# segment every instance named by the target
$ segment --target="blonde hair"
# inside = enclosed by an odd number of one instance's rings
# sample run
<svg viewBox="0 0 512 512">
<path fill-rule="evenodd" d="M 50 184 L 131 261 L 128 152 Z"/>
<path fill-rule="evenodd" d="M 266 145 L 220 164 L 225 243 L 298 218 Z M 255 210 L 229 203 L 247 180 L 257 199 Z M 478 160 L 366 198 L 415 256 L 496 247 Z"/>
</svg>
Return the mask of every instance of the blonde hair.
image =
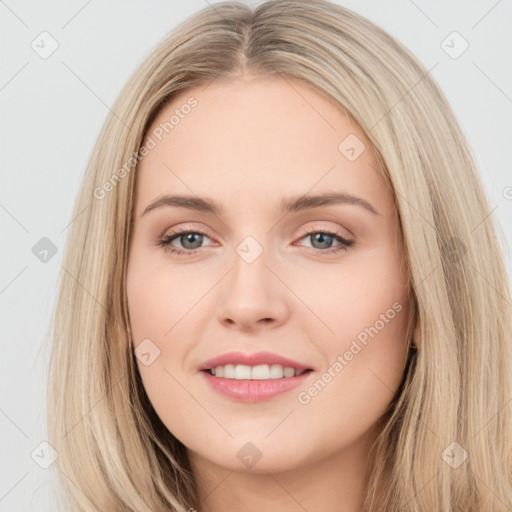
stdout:
<svg viewBox="0 0 512 512">
<path fill-rule="evenodd" d="M 281 0 L 267 2 L 253 8 L 234 2 L 215 3 L 185 21 L 153 50 L 123 89 L 103 127 L 87 168 L 75 206 L 60 279 L 60 290 L 55 315 L 48 393 L 49 442 L 59 454 L 56 464 L 70 507 L 77 511 L 183 512 L 201 505 L 184 446 L 167 431 L 148 401 L 135 363 L 129 327 L 125 283 L 139 149 L 156 114 L 181 91 L 217 80 L 236 80 L 246 69 L 262 77 L 281 77 L 309 84 L 338 104 L 367 134 L 392 190 L 401 227 L 410 286 L 410 327 L 420 326 L 402 382 L 391 404 L 372 452 L 365 508 L 371 511 L 512 511 L 511 333 L 510 290 L 495 225 L 467 143 L 445 97 L 427 71 L 412 54 L 382 29 L 350 10 L 323 0 Z M 459 462 L 466 451 L 468 458 L 457 467 L 447 461 L 457 455 Z"/>
</svg>

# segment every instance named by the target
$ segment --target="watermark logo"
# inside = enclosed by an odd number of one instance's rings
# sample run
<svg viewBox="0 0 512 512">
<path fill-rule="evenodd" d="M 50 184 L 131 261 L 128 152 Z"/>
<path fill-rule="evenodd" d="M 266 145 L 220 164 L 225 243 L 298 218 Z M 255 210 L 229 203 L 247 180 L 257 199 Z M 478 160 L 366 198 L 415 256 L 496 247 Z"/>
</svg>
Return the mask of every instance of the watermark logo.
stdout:
<svg viewBox="0 0 512 512">
<path fill-rule="evenodd" d="M 469 44 L 465 38 L 457 31 L 452 31 L 441 43 L 441 48 L 453 59 L 457 59 L 469 48 Z"/>
<path fill-rule="evenodd" d="M 46 441 L 42 441 L 31 453 L 31 457 L 35 463 L 43 469 L 48 469 L 55 461 L 58 458 L 58 454 L 51 444 Z"/>
<path fill-rule="evenodd" d="M 262 456 L 262 452 L 251 442 L 247 442 L 237 453 L 238 458 L 246 467 L 251 468 L 260 460 Z"/>
<path fill-rule="evenodd" d="M 252 263 L 262 254 L 263 250 L 262 246 L 257 242 L 255 238 L 251 236 L 248 236 L 237 246 L 236 251 L 238 255 L 247 263 Z"/>
<path fill-rule="evenodd" d="M 349 134 L 338 146 L 339 152 L 345 156 L 349 161 L 353 162 L 365 151 L 366 147 L 364 143 L 354 134 Z"/>
<path fill-rule="evenodd" d="M 31 43 L 31 48 L 38 54 L 40 58 L 45 59 L 49 58 L 54 52 L 58 49 L 59 45 L 58 41 L 50 34 L 46 31 L 42 31 Z"/>
<path fill-rule="evenodd" d="M 151 339 L 147 338 L 142 341 L 134 350 L 135 355 L 144 366 L 149 366 L 159 357 L 161 352 L 159 348 Z"/>
<path fill-rule="evenodd" d="M 46 263 L 56 255 L 58 250 L 56 245 L 47 237 L 42 237 L 32 248 L 32 252 L 42 263 Z"/>
<path fill-rule="evenodd" d="M 448 260 L 453 263 L 457 263 L 461 262 L 463 258 L 467 253 L 467 248 L 463 242 L 457 237 L 451 237 L 442 247 L 442 251 Z"/>
<path fill-rule="evenodd" d="M 453 469 L 457 469 L 461 464 L 465 462 L 468 457 L 468 453 L 461 445 L 456 442 L 452 442 L 441 454 L 442 459 Z"/>
</svg>

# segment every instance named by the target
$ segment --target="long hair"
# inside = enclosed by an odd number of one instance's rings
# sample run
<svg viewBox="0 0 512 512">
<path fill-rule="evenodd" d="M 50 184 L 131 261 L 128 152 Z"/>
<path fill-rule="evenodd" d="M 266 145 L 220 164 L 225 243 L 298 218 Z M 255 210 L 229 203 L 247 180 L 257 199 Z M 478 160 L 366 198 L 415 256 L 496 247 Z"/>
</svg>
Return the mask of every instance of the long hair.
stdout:
<svg viewBox="0 0 512 512">
<path fill-rule="evenodd" d="M 429 73 L 413 55 L 385 31 L 350 10 L 324 0 L 278 0 L 252 7 L 236 2 L 219 2 L 194 14 L 157 45 L 125 85 L 106 120 L 88 164 L 76 202 L 61 271 L 54 323 L 48 390 L 48 439 L 59 455 L 55 464 L 71 510 L 87 512 L 122 511 L 152 512 L 200 510 L 200 501 L 184 446 L 164 427 L 146 396 L 134 358 L 125 288 L 127 256 L 132 228 L 136 171 L 147 131 L 158 112 L 180 92 L 194 86 L 238 78 L 246 69 L 260 76 L 302 81 L 334 101 L 367 134 L 391 189 L 403 237 L 411 303 L 409 325 L 420 328 L 402 382 L 372 449 L 365 510 L 386 512 L 477 511 L 509 512 L 512 508 L 511 333 L 510 289 L 497 232 L 469 146 L 442 92 Z"/>
</svg>

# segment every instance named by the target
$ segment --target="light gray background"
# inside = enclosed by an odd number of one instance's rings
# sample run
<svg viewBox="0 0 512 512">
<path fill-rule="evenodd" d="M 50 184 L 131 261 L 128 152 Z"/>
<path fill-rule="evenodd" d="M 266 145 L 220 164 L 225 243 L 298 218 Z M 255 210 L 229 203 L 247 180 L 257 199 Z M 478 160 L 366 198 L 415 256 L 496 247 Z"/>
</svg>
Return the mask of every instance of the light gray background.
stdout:
<svg viewBox="0 0 512 512">
<path fill-rule="evenodd" d="M 0 289 L 2 348 L 0 358 L 0 511 L 56 511 L 50 504 L 52 469 L 43 469 L 30 457 L 34 449 L 44 458 L 44 446 L 37 448 L 46 438 L 45 398 L 49 343 L 47 339 L 50 316 L 53 310 L 64 245 L 73 205 L 86 163 L 109 109 L 129 76 L 162 38 L 186 17 L 207 5 L 205 0 L 186 1 L 86 0 L 34 2 L 19 0 L 0 0 L 0 43 L 3 51 L 0 66 L 0 153 L 1 157 L 0 220 L 2 231 Z M 468 139 L 478 164 L 491 205 L 490 215 L 496 217 L 503 230 L 501 235 L 510 275 L 509 245 L 512 239 L 512 188 L 511 154 L 512 72 L 510 57 L 512 45 L 512 2 L 505 0 L 452 1 L 400 0 L 383 2 L 378 0 L 337 0 L 340 4 L 364 15 L 388 31 L 412 51 L 429 70 L 437 63 L 432 72 L 451 104 Z M 30 46 L 42 31 L 48 31 L 60 46 L 49 58 L 43 60 Z M 470 44 L 468 50 L 455 60 L 445 52 L 441 43 L 455 30 Z M 58 253 L 44 264 L 32 252 L 32 247 L 43 237 L 48 237 L 57 247 Z"/>
</svg>

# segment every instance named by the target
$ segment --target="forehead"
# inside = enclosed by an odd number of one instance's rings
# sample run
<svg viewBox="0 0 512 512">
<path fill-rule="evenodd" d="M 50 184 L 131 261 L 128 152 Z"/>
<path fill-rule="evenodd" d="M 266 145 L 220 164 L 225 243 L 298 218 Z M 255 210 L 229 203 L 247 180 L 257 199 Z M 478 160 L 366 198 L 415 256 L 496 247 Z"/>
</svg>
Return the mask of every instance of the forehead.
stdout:
<svg viewBox="0 0 512 512">
<path fill-rule="evenodd" d="M 155 145 L 142 160 L 137 171 L 139 198 L 146 203 L 161 193 L 182 193 L 217 197 L 220 202 L 249 193 L 252 198 L 267 202 L 273 194 L 282 198 L 284 190 L 291 195 L 328 191 L 358 192 L 379 205 L 383 211 L 391 207 L 391 197 L 383 193 L 385 183 L 378 162 L 367 137 L 354 121 L 333 101 L 310 86 L 295 80 L 276 78 L 244 78 L 231 81 L 216 81 L 207 86 L 194 87 L 180 93 L 156 117 L 147 133 Z M 139 204 L 137 208 L 141 211 L 145 205 Z"/>
</svg>

